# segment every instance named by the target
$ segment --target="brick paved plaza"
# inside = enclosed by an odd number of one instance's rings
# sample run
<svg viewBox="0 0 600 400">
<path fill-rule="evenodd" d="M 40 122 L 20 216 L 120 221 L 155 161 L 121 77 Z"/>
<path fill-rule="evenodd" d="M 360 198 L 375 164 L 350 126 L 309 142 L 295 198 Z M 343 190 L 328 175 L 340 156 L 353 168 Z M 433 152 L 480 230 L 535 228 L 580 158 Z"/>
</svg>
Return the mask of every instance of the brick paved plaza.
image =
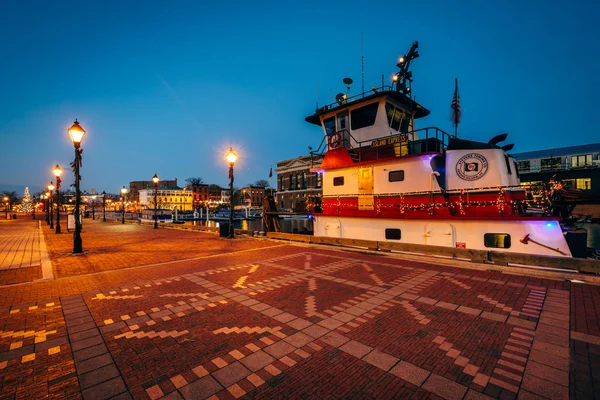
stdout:
<svg viewBox="0 0 600 400">
<path fill-rule="evenodd" d="M 454 261 L 381 254 L 252 238 L 220 239 L 216 234 L 84 220 L 84 255 L 72 255 L 72 234 L 55 235 L 44 222 L 16 220 L 0 223 L 0 247 L 24 234 L 33 237 L 23 249 L 45 242 L 35 250 L 42 261 L 46 247 L 52 266 L 51 278 L 31 255 L 28 262 L 3 261 L 0 274 L 0 398 L 187 398 L 433 398 L 456 399 L 512 398 L 600 398 L 600 359 L 599 288 L 596 277 L 584 276 L 588 284 L 570 283 L 559 273 L 513 274 L 501 267 L 471 265 Z"/>
</svg>

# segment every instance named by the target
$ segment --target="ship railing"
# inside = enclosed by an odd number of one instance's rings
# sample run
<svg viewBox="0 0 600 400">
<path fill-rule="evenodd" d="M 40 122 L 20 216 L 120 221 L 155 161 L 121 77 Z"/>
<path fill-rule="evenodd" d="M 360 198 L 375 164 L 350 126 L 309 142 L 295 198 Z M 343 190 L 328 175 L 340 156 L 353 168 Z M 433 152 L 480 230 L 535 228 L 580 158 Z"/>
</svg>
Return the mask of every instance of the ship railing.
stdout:
<svg viewBox="0 0 600 400">
<path fill-rule="evenodd" d="M 334 102 L 321 107 L 317 107 L 316 111 L 318 112 L 325 109 L 326 110 L 331 109 L 338 106 L 347 104 L 351 102 L 374 94 L 378 92 L 391 91 L 395 91 L 394 87 L 389 85 L 382 85 L 379 87 L 372 87 L 372 89 L 368 91 L 363 92 L 347 98 L 339 102 Z"/>
<path fill-rule="evenodd" d="M 345 129 L 337 131 L 329 135 L 324 136 L 317 150 L 310 149 L 312 154 L 317 154 L 322 155 L 327 151 L 342 147 L 346 148 L 349 152 L 354 161 L 358 162 L 368 160 L 426 153 L 442 153 L 447 149 L 450 139 L 455 137 L 455 135 L 450 134 L 436 127 L 424 127 L 416 130 L 360 141 L 355 138 L 349 130 Z M 336 140 L 332 140 L 334 134 L 337 136 Z"/>
</svg>

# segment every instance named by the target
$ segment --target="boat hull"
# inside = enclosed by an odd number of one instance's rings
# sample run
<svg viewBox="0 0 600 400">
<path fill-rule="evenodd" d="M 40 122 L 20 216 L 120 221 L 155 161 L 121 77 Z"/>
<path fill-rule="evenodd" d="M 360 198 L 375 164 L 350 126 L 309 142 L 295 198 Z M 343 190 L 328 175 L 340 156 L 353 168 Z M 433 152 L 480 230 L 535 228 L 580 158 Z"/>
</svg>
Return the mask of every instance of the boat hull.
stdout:
<svg viewBox="0 0 600 400">
<path fill-rule="evenodd" d="M 314 235 L 318 236 L 415 244 L 463 248 L 481 250 L 489 250 L 537 255 L 570 257 L 572 256 L 559 223 L 553 220 L 533 219 L 499 219 L 493 220 L 469 219 L 395 219 L 330 216 L 320 214 L 314 216 Z M 510 235 L 510 245 L 506 248 L 486 246 L 486 233 L 491 238 L 495 234 Z M 400 239 L 386 239 L 386 229 L 389 234 L 399 233 Z"/>
</svg>

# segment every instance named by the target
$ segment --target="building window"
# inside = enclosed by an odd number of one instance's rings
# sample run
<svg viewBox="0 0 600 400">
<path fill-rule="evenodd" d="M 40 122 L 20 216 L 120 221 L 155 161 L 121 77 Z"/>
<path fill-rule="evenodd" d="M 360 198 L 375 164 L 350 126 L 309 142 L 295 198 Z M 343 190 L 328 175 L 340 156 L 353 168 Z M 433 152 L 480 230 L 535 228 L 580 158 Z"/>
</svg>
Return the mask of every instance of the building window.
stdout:
<svg viewBox="0 0 600 400">
<path fill-rule="evenodd" d="M 511 238 L 509 234 L 497 233 L 485 233 L 484 236 L 484 243 L 485 247 L 492 248 L 511 248 Z"/>
<path fill-rule="evenodd" d="M 591 190 L 591 178 L 579 178 L 577 179 L 576 180 L 576 187 L 577 189 L 586 190 Z"/>
<path fill-rule="evenodd" d="M 561 165 L 561 158 L 559 157 L 549 157 L 551 158 L 541 159 L 541 170 L 551 170 L 560 169 Z"/>
<path fill-rule="evenodd" d="M 588 155 L 584 155 L 572 156 L 571 161 L 572 167 L 580 167 L 591 166 L 592 164 L 592 156 L 593 155 L 589 154 Z"/>
<path fill-rule="evenodd" d="M 333 185 L 336 186 L 343 186 L 344 184 L 344 178 L 343 176 L 341 177 L 334 177 L 333 181 Z"/>
<path fill-rule="evenodd" d="M 400 170 L 396 171 L 390 171 L 389 174 L 388 178 L 389 182 L 405 181 L 404 180 L 404 170 Z"/>
<path fill-rule="evenodd" d="M 301 176 L 302 175 L 298 174 L 296 176 L 296 187 L 297 189 L 301 189 L 302 184 L 301 180 Z"/>
<path fill-rule="evenodd" d="M 307 177 L 306 172 L 305 170 L 302 174 L 302 188 L 305 189 L 307 188 Z"/>
<path fill-rule="evenodd" d="M 321 174 L 317 172 L 316 175 L 316 187 L 319 188 L 322 186 L 322 174 Z"/>
<path fill-rule="evenodd" d="M 401 238 L 401 233 L 400 229 L 388 228 L 386 228 L 385 231 L 385 236 L 386 240 L 400 240 Z"/>
<path fill-rule="evenodd" d="M 372 126 L 375 122 L 379 103 L 373 103 L 356 109 L 351 112 L 351 129 L 353 130 L 360 129 L 365 127 Z"/>
</svg>

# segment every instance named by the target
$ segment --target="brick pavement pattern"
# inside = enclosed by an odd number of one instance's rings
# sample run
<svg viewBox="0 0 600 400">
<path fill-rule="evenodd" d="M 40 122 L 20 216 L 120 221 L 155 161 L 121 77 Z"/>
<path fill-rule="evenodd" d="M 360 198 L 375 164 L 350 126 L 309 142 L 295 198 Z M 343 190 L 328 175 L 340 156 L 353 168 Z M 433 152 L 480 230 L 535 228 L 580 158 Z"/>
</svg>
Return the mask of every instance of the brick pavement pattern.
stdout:
<svg viewBox="0 0 600 400">
<path fill-rule="evenodd" d="M 114 229 L 115 255 L 111 248 L 92 251 L 72 268 L 62 260 L 66 278 L 5 288 L 0 291 L 0 398 L 186 398 L 406 398 L 482 399 L 489 398 L 600 398 L 600 326 L 595 304 L 600 294 L 598 286 L 439 265 L 436 261 L 416 262 L 404 258 L 253 239 L 222 240 L 214 235 L 133 226 L 97 225 L 98 232 Z M 145 251 L 152 254 L 182 249 L 183 256 L 166 255 L 161 263 L 136 262 Z M 89 249 L 100 249 L 107 238 L 89 236 Z M 51 254 L 60 254 L 60 242 L 48 240 Z M 77 271 L 104 271 L 75 277 Z M 110 270 L 105 272 L 102 262 L 112 262 Z M 138 248 L 127 240 L 137 237 Z M 190 243 L 207 249 L 191 249 Z"/>
<path fill-rule="evenodd" d="M 0 219 L 0 285 L 12 284 L 36 280 L 42 278 L 42 259 L 43 237 L 38 226 L 39 221 L 34 221 L 28 216 L 23 216 L 22 218 L 15 220 Z"/>
</svg>

